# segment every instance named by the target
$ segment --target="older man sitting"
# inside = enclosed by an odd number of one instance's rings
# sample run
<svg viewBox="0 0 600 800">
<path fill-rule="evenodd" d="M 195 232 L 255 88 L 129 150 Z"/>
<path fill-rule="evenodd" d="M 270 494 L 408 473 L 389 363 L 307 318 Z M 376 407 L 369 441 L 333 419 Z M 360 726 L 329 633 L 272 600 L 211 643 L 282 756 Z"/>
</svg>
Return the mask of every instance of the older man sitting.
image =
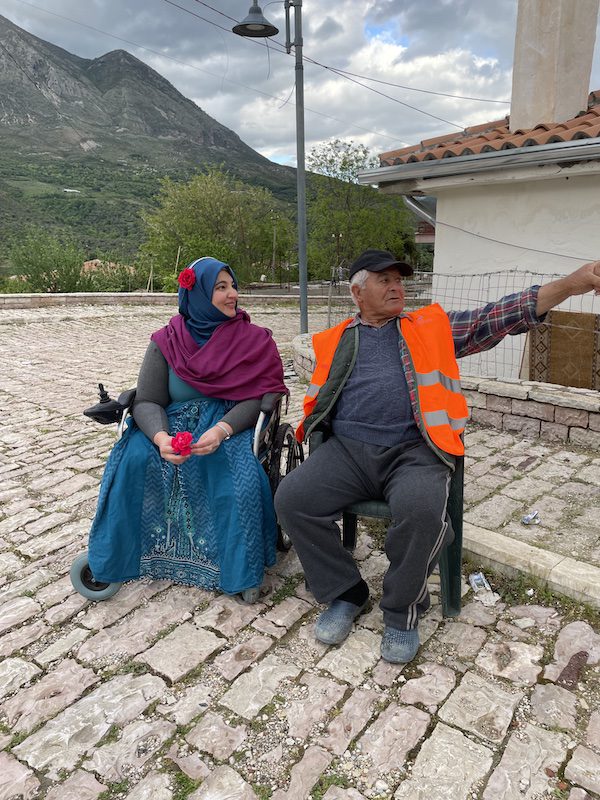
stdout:
<svg viewBox="0 0 600 800">
<path fill-rule="evenodd" d="M 279 520 L 293 542 L 304 569 L 310 589 L 320 603 L 329 604 L 315 624 L 315 638 L 326 644 L 341 644 L 368 602 L 369 590 L 351 554 L 343 548 L 336 522 L 345 506 L 356 501 L 383 497 L 391 506 L 392 520 L 384 545 L 390 564 L 384 579 L 381 603 L 385 626 L 381 644 L 381 657 L 396 664 L 411 661 L 419 649 L 418 619 L 430 604 L 427 581 L 444 545 L 454 538 L 447 512 L 450 477 L 456 457 L 463 454 L 462 433 L 469 412 L 461 391 L 456 359 L 494 347 L 508 334 L 517 335 L 542 322 L 547 311 L 567 298 L 593 290 L 600 294 L 600 261 L 586 264 L 570 275 L 540 287 L 536 285 L 475 310 L 445 313 L 437 303 L 413 312 L 404 312 L 405 296 L 402 278 L 413 273 L 412 267 L 386 251 L 373 249 L 361 253 L 349 270 L 351 292 L 359 311 L 356 317 L 313 337 L 316 366 L 304 403 L 304 418 L 296 435 L 304 441 L 316 427 L 329 429 L 331 435 L 309 458 L 282 481 L 274 499 Z"/>
</svg>

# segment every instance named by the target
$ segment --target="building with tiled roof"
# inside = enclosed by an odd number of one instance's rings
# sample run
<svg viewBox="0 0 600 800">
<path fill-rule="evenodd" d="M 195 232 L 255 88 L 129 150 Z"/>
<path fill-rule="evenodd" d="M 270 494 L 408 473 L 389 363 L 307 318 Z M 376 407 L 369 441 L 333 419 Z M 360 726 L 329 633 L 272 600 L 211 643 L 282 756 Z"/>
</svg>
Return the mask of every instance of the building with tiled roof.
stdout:
<svg viewBox="0 0 600 800">
<path fill-rule="evenodd" d="M 417 145 L 380 154 L 380 166 L 393 166 L 497 152 L 521 149 L 584 140 L 600 138 L 600 90 L 590 93 L 587 110 L 580 112 L 575 118 L 559 123 L 539 123 L 533 129 L 511 131 L 509 127 L 509 117 L 467 128 L 459 135 L 453 134 L 445 135 L 422 141 Z"/>
<path fill-rule="evenodd" d="M 552 277 L 568 274 L 584 263 L 600 258 L 600 90 L 588 93 L 600 0 L 519 0 L 516 31 L 510 116 L 419 142 L 415 145 L 380 154 L 380 168 L 360 173 L 360 183 L 375 184 L 384 192 L 403 195 L 408 206 L 435 229 L 433 297 L 450 309 L 473 307 Z M 485 368 L 477 355 L 466 366 L 467 374 L 532 378 L 532 351 L 521 337 L 507 337 Z M 562 303 L 558 313 L 580 315 L 559 340 L 562 347 L 585 316 L 585 345 L 594 358 L 585 357 L 585 366 L 597 361 L 600 376 L 600 302 L 591 294 Z M 566 349 L 546 346 L 546 355 L 552 352 L 566 368 L 564 380 L 569 382 L 569 361 L 584 350 L 574 338 Z"/>
<path fill-rule="evenodd" d="M 414 146 L 380 154 L 381 167 L 361 174 L 362 183 L 376 183 L 383 192 L 403 194 L 409 207 L 435 228 L 434 297 L 447 306 L 448 281 L 455 275 L 452 285 L 453 308 L 472 306 L 557 275 L 569 273 L 580 264 L 600 258 L 600 90 L 590 93 L 587 109 L 560 123 L 540 123 L 529 129 L 510 130 L 510 118 L 468 128 L 461 135 L 451 134 L 425 140 Z M 529 342 L 519 349 L 518 341 L 509 341 L 494 352 L 494 359 L 484 371 L 480 357 L 471 357 L 463 366 L 464 374 L 534 378 L 527 366 L 530 358 Z M 592 296 L 564 303 L 561 309 L 599 314 L 600 304 Z"/>
</svg>

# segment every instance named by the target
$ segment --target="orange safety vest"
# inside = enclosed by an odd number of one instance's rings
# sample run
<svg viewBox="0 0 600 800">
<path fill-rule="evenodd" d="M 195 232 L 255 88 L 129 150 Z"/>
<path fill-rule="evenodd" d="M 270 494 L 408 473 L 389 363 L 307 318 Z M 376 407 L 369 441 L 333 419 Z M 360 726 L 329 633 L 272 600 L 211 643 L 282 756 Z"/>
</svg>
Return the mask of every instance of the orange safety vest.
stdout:
<svg viewBox="0 0 600 800">
<path fill-rule="evenodd" d="M 468 416 L 467 402 L 461 392 L 459 370 L 455 355 L 450 320 L 439 304 L 434 304 L 402 316 L 400 323 L 401 332 L 410 354 L 416 383 L 419 409 L 425 430 L 433 444 L 445 452 L 455 455 L 464 455 L 464 447 L 461 438 Z M 313 336 L 313 345 L 316 361 L 316 366 L 304 400 L 304 417 L 295 434 L 300 442 L 304 440 L 304 421 L 314 411 L 320 389 L 327 380 L 335 353 L 343 333 L 353 318 L 349 318 L 336 326 Z"/>
</svg>

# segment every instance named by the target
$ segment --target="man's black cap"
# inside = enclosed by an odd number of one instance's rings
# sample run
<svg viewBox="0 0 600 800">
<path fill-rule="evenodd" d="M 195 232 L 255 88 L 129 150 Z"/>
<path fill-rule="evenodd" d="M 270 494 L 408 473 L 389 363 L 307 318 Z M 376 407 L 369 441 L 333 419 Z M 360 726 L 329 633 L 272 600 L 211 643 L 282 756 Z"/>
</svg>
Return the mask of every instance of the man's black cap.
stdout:
<svg viewBox="0 0 600 800">
<path fill-rule="evenodd" d="M 410 276 L 414 273 L 411 265 L 405 262 L 397 260 L 390 251 L 374 249 L 368 249 L 359 255 L 349 268 L 349 276 L 350 280 L 357 272 L 364 269 L 370 271 L 377 272 L 392 267 L 396 267 L 402 276 Z"/>
</svg>

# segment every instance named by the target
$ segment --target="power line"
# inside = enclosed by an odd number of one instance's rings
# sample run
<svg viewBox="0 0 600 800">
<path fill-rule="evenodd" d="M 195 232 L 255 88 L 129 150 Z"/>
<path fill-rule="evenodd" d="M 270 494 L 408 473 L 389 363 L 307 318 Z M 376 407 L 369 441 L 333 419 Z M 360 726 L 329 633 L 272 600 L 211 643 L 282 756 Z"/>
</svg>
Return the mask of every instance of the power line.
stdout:
<svg viewBox="0 0 600 800">
<path fill-rule="evenodd" d="M 581 262 L 589 262 L 597 260 L 591 257 L 587 258 L 580 256 L 574 256 L 556 252 L 531 247 L 524 245 L 506 241 L 483 235 L 467 229 L 436 219 L 435 226 L 439 225 L 448 228 L 459 231 L 473 237 L 510 247 L 537 253 L 544 255 L 549 255 Z"/>
<path fill-rule="evenodd" d="M 465 127 L 452 122 L 436 115 L 430 113 L 408 103 L 401 101 L 374 88 L 361 83 L 354 78 L 337 70 L 332 67 L 328 67 L 310 58 L 304 57 L 304 60 L 331 71 L 339 75 L 339 76 L 391 101 L 435 119 L 463 131 Z M 214 11 L 231 20 L 232 18 L 211 6 L 203 0 L 196 0 L 194 1 Z M 181 9 L 187 12 L 223 30 L 226 29 L 216 23 L 212 23 L 199 15 L 195 15 L 187 9 Z M 282 43 L 276 40 L 271 38 L 271 42 L 283 48 Z M 163 0 L 172 5 L 177 5 L 171 0 Z M 265 42 L 263 46 L 269 47 Z M 256 41 L 254 38 L 250 40 Z"/>
<path fill-rule="evenodd" d="M 74 24 L 153 54 L 159 57 L 227 82 L 281 103 L 283 99 L 256 88 L 214 73 L 210 71 L 155 50 L 128 39 L 121 37 L 80 21 L 38 6 L 25 0 L 16 0 L 21 4 L 30 7 Z M 380 137 L 391 141 L 405 143 L 401 139 L 343 120 L 305 106 L 305 110 L 322 118 L 331 120 Z"/>
<path fill-rule="evenodd" d="M 345 79 L 396 103 L 415 111 L 454 127 L 462 131 L 464 130 L 464 126 L 452 122 L 405 102 L 399 100 L 378 90 L 368 86 L 353 78 L 338 71 L 333 68 L 328 68 L 332 71 Z"/>
<path fill-rule="evenodd" d="M 321 64 L 316 61 L 312 62 L 328 70 L 332 70 L 337 73 L 372 81 L 380 84 L 411 91 L 455 99 L 510 105 L 510 101 L 459 95 L 413 87 L 395 83 L 355 73 Z"/>
<path fill-rule="evenodd" d="M 380 84 L 411 91 L 456 99 L 474 101 L 488 103 L 510 104 L 510 101 L 476 97 L 466 96 L 418 88 L 395 83 L 352 72 L 324 64 L 308 56 L 304 55 L 305 60 L 324 69 L 340 74 L 372 81 Z M 203 0 L 194 0 L 198 3 L 229 20 L 238 23 L 238 20 L 226 14 Z M 283 44 L 271 38 L 272 42 L 284 48 Z"/>
</svg>

